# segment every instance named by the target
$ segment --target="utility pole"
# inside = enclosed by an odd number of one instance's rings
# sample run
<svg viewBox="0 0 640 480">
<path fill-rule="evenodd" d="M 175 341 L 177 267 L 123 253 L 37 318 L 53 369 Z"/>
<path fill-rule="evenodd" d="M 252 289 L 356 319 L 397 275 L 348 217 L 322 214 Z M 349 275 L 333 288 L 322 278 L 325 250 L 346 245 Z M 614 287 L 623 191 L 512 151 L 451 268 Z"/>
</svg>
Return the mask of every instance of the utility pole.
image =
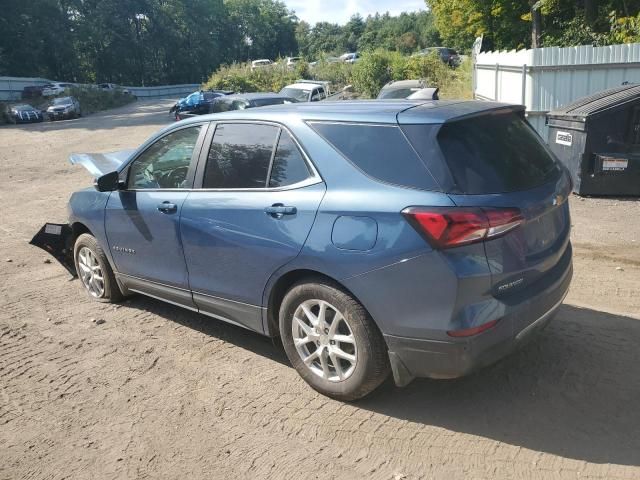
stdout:
<svg viewBox="0 0 640 480">
<path fill-rule="evenodd" d="M 144 60 L 142 52 L 141 43 L 141 22 L 147 18 L 144 14 L 139 13 L 134 15 L 134 20 L 136 28 L 136 35 L 137 53 L 140 71 L 141 82 L 141 86 L 144 86 L 145 73 L 144 72 Z"/>
<path fill-rule="evenodd" d="M 542 5 L 542 1 L 540 0 L 531 5 L 531 17 L 532 21 L 531 44 L 532 48 L 541 48 L 542 19 L 542 15 L 540 10 Z"/>
</svg>

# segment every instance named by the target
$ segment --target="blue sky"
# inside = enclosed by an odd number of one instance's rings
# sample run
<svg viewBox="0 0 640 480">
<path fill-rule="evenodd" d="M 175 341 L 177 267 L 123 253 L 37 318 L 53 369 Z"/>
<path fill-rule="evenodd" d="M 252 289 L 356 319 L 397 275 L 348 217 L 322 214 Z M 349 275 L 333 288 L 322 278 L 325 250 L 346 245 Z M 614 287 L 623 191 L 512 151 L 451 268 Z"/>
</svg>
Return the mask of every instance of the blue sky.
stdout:
<svg viewBox="0 0 640 480">
<path fill-rule="evenodd" d="M 375 14 L 376 11 L 381 13 L 388 12 L 393 15 L 397 15 L 403 11 L 408 11 L 425 10 L 425 0 L 308 0 L 284 0 L 284 2 L 290 9 L 295 10 L 297 16 L 301 19 L 306 21 L 312 25 L 320 21 L 325 21 L 342 24 L 346 23 L 349 19 L 351 15 L 358 13 L 364 18 L 371 14 Z"/>
</svg>

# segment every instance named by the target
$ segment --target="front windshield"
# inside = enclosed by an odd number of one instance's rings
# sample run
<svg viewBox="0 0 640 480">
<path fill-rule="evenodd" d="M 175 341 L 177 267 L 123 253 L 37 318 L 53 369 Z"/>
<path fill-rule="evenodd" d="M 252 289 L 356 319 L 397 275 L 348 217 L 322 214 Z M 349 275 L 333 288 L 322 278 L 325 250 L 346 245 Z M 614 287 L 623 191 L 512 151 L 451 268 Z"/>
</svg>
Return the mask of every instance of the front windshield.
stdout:
<svg viewBox="0 0 640 480">
<path fill-rule="evenodd" d="M 279 92 L 283 96 L 293 98 L 301 102 L 306 102 L 309 98 L 309 94 L 310 90 L 304 90 L 296 88 L 291 88 L 285 87 Z"/>
<path fill-rule="evenodd" d="M 194 105 L 198 103 L 202 94 L 200 92 L 196 92 L 189 95 L 186 100 L 186 104 L 190 105 Z"/>
<path fill-rule="evenodd" d="M 72 101 L 70 97 L 65 97 L 61 98 L 58 98 L 53 100 L 53 105 L 67 105 L 72 103 Z"/>
</svg>

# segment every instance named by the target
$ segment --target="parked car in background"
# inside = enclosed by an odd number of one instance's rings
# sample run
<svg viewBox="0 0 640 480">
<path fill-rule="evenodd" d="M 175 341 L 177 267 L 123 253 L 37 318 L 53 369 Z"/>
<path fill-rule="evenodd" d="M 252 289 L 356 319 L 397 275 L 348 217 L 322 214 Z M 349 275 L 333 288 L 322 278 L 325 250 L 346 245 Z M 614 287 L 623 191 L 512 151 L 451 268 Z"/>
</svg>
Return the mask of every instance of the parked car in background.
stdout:
<svg viewBox="0 0 640 480">
<path fill-rule="evenodd" d="M 297 100 L 271 92 L 260 92 L 258 93 L 233 94 L 217 97 L 211 104 L 208 113 L 216 113 L 237 110 L 242 110 L 252 108 L 292 103 L 297 103 Z M 200 115 L 195 113 L 181 113 L 178 115 L 180 120 L 198 115 Z"/>
<path fill-rule="evenodd" d="M 67 89 L 73 85 L 69 83 L 63 83 L 58 82 L 54 83 L 48 84 L 43 87 L 42 96 L 46 97 L 59 95 L 64 93 Z"/>
<path fill-rule="evenodd" d="M 114 303 L 133 292 L 141 293 L 280 340 L 291 363 L 305 381 L 322 394 L 351 401 L 369 394 L 392 374 L 397 385 L 404 386 L 415 377 L 456 378 L 493 363 L 522 345 L 548 324 L 566 296 L 572 276 L 569 203 L 570 177 L 526 120 L 523 107 L 480 101 L 375 101 L 302 103 L 247 109 L 191 118 L 163 129 L 133 152 L 73 155 L 70 162 L 81 164 L 96 176 L 95 189 L 81 189 L 70 196 L 68 224 L 46 224 L 30 243 L 44 248 L 79 277 L 90 299 Z M 526 376 L 527 364 L 517 367 Z"/>
<path fill-rule="evenodd" d="M 279 93 L 283 96 L 293 98 L 300 102 L 313 102 L 326 99 L 330 94 L 329 82 L 310 80 L 299 80 L 293 84 L 285 86 Z"/>
<path fill-rule="evenodd" d="M 352 53 L 346 53 L 340 56 L 340 60 L 346 63 L 353 63 L 357 62 L 360 58 L 360 56 L 359 52 L 356 52 Z"/>
<path fill-rule="evenodd" d="M 21 94 L 21 98 L 24 99 L 36 98 L 42 96 L 44 86 L 40 85 L 38 86 L 25 86 L 22 91 Z"/>
<path fill-rule="evenodd" d="M 421 79 L 414 80 L 392 81 L 386 84 L 380 91 L 376 99 L 407 99 L 430 100 L 438 100 L 439 98 L 438 94 L 439 90 L 438 88 L 430 88 L 426 86 L 426 82 Z"/>
<path fill-rule="evenodd" d="M 420 56 L 424 56 L 429 55 L 435 53 L 439 56 L 442 62 L 452 67 L 457 67 L 461 62 L 461 58 L 456 50 L 450 48 L 442 47 L 431 47 L 422 50 L 413 55 Z"/>
<path fill-rule="evenodd" d="M 178 102 L 172 109 L 176 120 L 180 120 L 188 115 L 200 115 L 210 113 L 210 109 L 212 104 L 216 98 L 234 93 L 233 91 L 215 90 L 209 91 L 199 91 L 191 94 Z"/>
<path fill-rule="evenodd" d="M 9 111 L 9 117 L 12 122 L 17 123 L 27 123 L 42 122 L 44 118 L 43 112 L 39 109 L 27 104 L 21 104 L 12 106 Z"/>
<path fill-rule="evenodd" d="M 426 81 L 421 79 L 417 79 L 413 80 L 391 81 L 384 85 L 378 94 L 377 99 L 404 99 L 427 86 Z"/>
<path fill-rule="evenodd" d="M 298 63 L 302 60 L 302 57 L 287 57 L 285 63 L 286 66 L 290 68 L 292 68 Z"/>
<path fill-rule="evenodd" d="M 415 92 L 409 95 L 406 99 L 413 100 L 439 100 L 439 87 L 426 87 Z"/>
<path fill-rule="evenodd" d="M 331 64 L 332 63 L 337 63 L 341 61 L 342 60 L 338 57 L 332 56 L 327 56 L 329 57 L 324 58 L 324 62 Z M 317 66 L 320 62 L 321 61 L 315 61 L 308 64 L 312 68 Z"/>
<path fill-rule="evenodd" d="M 50 121 L 55 120 L 77 118 L 82 116 L 81 107 L 79 101 L 74 97 L 68 96 L 54 99 L 51 105 L 47 109 L 47 115 Z"/>
<path fill-rule="evenodd" d="M 98 84 L 98 88 L 104 91 L 120 91 L 124 94 L 130 94 L 130 90 L 126 88 L 123 88 L 115 84 L 111 83 L 100 83 L 102 84 Z"/>
<path fill-rule="evenodd" d="M 274 62 L 268 59 L 259 59 L 251 62 L 251 69 L 254 70 L 258 68 L 268 67 L 274 65 Z"/>
</svg>

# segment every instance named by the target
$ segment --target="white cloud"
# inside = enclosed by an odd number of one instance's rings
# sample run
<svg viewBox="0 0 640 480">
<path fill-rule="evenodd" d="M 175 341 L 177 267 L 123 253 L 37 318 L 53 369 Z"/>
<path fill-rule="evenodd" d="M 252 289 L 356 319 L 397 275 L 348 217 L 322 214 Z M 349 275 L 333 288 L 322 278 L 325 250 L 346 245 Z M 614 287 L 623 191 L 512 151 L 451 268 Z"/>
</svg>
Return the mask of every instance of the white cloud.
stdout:
<svg viewBox="0 0 640 480">
<path fill-rule="evenodd" d="M 314 24 L 321 21 L 326 21 L 334 23 L 345 24 L 353 14 L 359 13 L 364 19 L 370 14 L 389 12 L 392 15 L 397 15 L 404 11 L 408 12 L 426 9 L 424 0 L 396 0 L 394 1 L 384 0 L 291 0 L 285 0 L 285 3 L 290 9 L 295 10 L 297 16 L 301 19 L 313 25 Z"/>
</svg>

